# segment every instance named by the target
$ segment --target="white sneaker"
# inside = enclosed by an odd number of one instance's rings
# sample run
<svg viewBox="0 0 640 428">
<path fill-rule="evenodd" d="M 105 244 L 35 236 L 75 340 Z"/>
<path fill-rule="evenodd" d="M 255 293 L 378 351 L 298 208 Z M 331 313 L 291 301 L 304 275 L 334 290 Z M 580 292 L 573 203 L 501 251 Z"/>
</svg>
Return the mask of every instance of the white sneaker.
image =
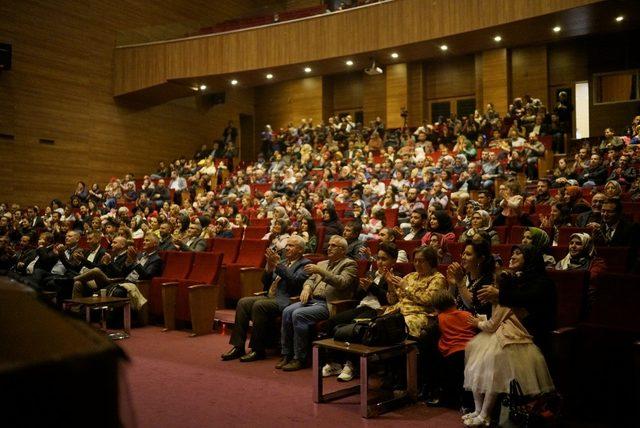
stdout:
<svg viewBox="0 0 640 428">
<path fill-rule="evenodd" d="M 341 373 L 342 369 L 342 365 L 338 363 L 328 363 L 323 366 L 322 371 L 322 376 L 324 377 L 328 377 L 337 375 Z"/>
<path fill-rule="evenodd" d="M 342 382 L 347 382 L 352 380 L 354 376 L 353 364 L 349 361 L 344 365 L 337 379 Z"/>
</svg>

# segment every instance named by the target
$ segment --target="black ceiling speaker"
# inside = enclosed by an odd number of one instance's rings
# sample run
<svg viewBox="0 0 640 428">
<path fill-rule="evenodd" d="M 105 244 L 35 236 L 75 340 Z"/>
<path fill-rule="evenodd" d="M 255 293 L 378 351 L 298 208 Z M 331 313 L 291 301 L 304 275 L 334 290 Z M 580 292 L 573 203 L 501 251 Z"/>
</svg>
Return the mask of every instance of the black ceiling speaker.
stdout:
<svg viewBox="0 0 640 428">
<path fill-rule="evenodd" d="M 7 70 L 11 70 L 12 54 L 12 45 L 8 44 L 0 43 L 0 71 Z"/>
</svg>

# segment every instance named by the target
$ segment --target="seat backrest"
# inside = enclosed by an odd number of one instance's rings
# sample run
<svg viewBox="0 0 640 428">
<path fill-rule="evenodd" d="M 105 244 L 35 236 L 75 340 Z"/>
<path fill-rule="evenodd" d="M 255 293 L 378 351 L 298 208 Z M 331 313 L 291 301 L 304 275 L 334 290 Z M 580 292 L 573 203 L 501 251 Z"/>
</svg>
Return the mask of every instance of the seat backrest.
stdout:
<svg viewBox="0 0 640 428">
<path fill-rule="evenodd" d="M 415 270 L 414 267 L 413 263 L 409 263 L 408 262 L 404 263 L 396 263 L 393 268 L 397 275 L 403 277 L 412 272 Z"/>
<path fill-rule="evenodd" d="M 503 244 L 507 244 L 509 228 L 506 226 L 495 226 L 494 229 L 498 235 L 500 243 Z"/>
<path fill-rule="evenodd" d="M 640 275 L 605 273 L 599 278 L 597 291 L 595 291 L 594 300 L 589 315 L 588 321 L 592 323 L 612 327 L 620 328 L 629 331 L 640 332 L 640 324 L 637 320 L 637 305 L 639 292 L 638 285 L 640 282 Z"/>
<path fill-rule="evenodd" d="M 512 247 L 514 247 L 510 244 L 501 244 L 497 245 L 493 245 L 491 248 L 493 254 L 497 254 L 501 257 L 503 262 L 503 266 L 507 266 L 510 258 L 511 257 Z"/>
<path fill-rule="evenodd" d="M 223 257 L 223 253 L 200 252 L 196 252 L 194 256 L 192 267 L 187 279 L 197 281 L 206 284 L 217 284 L 219 273 L 221 269 Z"/>
<path fill-rule="evenodd" d="M 269 244 L 268 240 L 254 239 L 244 239 L 241 243 L 238 256 L 235 263 L 246 266 L 257 267 L 262 267 L 265 263 L 266 259 L 265 252 Z"/>
<path fill-rule="evenodd" d="M 370 264 L 368 260 L 357 260 L 358 272 L 358 278 L 362 278 L 365 277 L 369 268 Z"/>
<path fill-rule="evenodd" d="M 591 229 L 587 228 L 577 227 L 559 227 L 558 245 L 564 246 L 568 245 L 570 240 L 570 236 L 575 233 L 587 233 L 591 235 Z"/>
<path fill-rule="evenodd" d="M 162 276 L 166 278 L 179 279 L 186 279 L 190 272 L 193 258 L 193 252 L 188 252 L 168 251 L 166 254 L 166 262 L 164 266 L 164 270 Z"/>
<path fill-rule="evenodd" d="M 223 253 L 223 259 L 222 263 L 225 264 L 233 263 L 236 261 L 238 253 L 240 246 L 241 240 L 237 239 L 218 238 L 214 238 L 212 247 L 211 252 L 219 253 Z"/>
<path fill-rule="evenodd" d="M 271 219 L 267 218 L 254 218 L 249 221 L 251 227 L 269 227 L 271 223 Z"/>
<path fill-rule="evenodd" d="M 243 239 L 244 229 L 243 227 L 237 227 L 232 229 L 233 238 L 236 239 Z"/>
<path fill-rule="evenodd" d="M 245 228 L 244 237 L 243 239 L 259 239 L 263 238 L 266 234 L 268 232 L 269 228 L 268 226 L 249 226 Z"/>
<path fill-rule="evenodd" d="M 367 239 L 366 244 L 370 251 L 373 257 L 374 255 L 374 258 L 377 254 L 380 242 L 379 240 L 368 240 Z"/>
<path fill-rule="evenodd" d="M 398 218 L 399 210 L 396 208 L 388 208 L 386 209 L 385 210 L 385 226 L 388 227 L 394 227 L 398 225 Z"/>
<path fill-rule="evenodd" d="M 460 262 L 461 258 L 461 255 L 464 250 L 467 244 L 463 243 L 455 242 L 456 243 L 451 243 L 447 244 L 447 248 L 451 255 L 453 260 L 459 262 Z"/>
<path fill-rule="evenodd" d="M 324 246 L 325 238 L 325 234 L 326 230 L 325 226 L 318 226 L 317 224 L 316 228 L 317 244 L 316 249 L 316 253 L 322 253 Z"/>
<path fill-rule="evenodd" d="M 405 240 L 399 239 L 395 241 L 397 248 L 405 251 L 410 262 L 413 260 L 413 253 L 415 249 L 421 246 L 421 240 Z"/>
<path fill-rule="evenodd" d="M 589 272 L 586 270 L 548 270 L 549 275 L 554 282 L 556 287 L 557 304 L 556 317 L 556 327 L 559 328 L 576 325 L 584 316 L 586 312 L 586 299 L 588 286 Z"/>
<path fill-rule="evenodd" d="M 629 261 L 631 252 L 629 247 L 597 247 L 596 252 L 597 256 L 603 259 L 606 265 L 607 271 L 613 273 L 622 273 L 627 272 L 630 264 Z"/>
</svg>

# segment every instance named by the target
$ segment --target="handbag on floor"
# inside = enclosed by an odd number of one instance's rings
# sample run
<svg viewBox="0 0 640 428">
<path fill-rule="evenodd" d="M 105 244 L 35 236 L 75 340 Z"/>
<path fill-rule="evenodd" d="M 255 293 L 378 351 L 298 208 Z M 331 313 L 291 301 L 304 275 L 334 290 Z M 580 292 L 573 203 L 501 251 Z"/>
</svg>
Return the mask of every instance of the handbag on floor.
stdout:
<svg viewBox="0 0 640 428">
<path fill-rule="evenodd" d="M 554 426 L 558 420 L 560 415 L 562 400 L 561 396 L 556 392 L 551 392 L 537 395 L 532 397 L 524 395 L 520 385 L 516 379 L 510 381 L 510 392 L 504 400 L 504 405 L 509 408 L 509 420 L 517 426 L 529 428 L 538 427 L 547 427 Z"/>
</svg>

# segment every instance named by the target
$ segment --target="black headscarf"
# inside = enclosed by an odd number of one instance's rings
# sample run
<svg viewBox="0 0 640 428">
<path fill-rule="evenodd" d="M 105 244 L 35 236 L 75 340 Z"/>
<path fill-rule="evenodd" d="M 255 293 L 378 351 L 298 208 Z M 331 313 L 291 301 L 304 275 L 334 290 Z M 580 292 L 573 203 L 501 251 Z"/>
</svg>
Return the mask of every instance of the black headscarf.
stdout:
<svg viewBox="0 0 640 428">
<path fill-rule="evenodd" d="M 517 245 L 512 248 L 512 252 L 516 249 L 520 250 L 524 257 L 524 265 L 519 273 L 519 276 L 528 277 L 539 275 L 546 275 L 545 264 L 543 257 L 543 253 L 538 249 L 531 245 Z"/>
</svg>

